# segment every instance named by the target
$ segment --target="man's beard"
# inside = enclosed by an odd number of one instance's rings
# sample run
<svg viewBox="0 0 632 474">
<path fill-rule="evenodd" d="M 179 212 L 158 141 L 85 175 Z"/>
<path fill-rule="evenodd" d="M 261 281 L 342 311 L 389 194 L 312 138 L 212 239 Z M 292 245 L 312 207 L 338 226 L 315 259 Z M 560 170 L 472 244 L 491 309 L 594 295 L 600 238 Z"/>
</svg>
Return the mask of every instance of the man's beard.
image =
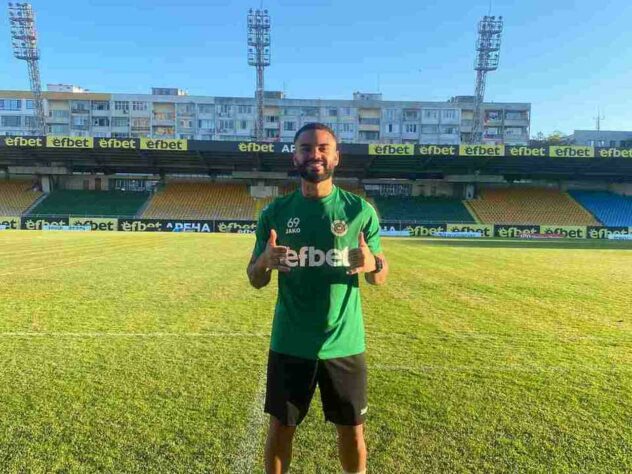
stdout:
<svg viewBox="0 0 632 474">
<path fill-rule="evenodd" d="M 302 178 L 307 181 L 313 183 L 318 183 L 330 179 L 333 175 L 334 169 L 328 167 L 326 162 L 322 161 L 323 172 L 319 173 L 316 171 L 311 169 L 310 166 L 312 162 L 308 161 L 298 166 L 297 167 L 299 173 Z"/>
</svg>

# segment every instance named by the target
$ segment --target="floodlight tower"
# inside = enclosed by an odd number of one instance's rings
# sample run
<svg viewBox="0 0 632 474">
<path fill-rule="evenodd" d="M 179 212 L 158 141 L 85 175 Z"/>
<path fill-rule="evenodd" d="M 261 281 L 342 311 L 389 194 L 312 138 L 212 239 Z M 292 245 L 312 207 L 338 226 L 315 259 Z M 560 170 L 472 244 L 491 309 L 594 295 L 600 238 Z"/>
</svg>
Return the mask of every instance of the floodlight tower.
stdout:
<svg viewBox="0 0 632 474">
<path fill-rule="evenodd" d="M 31 90 L 33 94 L 33 100 L 36 113 L 32 133 L 42 135 L 46 135 L 45 126 L 45 119 L 41 87 L 39 65 L 40 53 L 38 47 L 37 34 L 35 26 L 35 16 L 31 4 L 27 3 L 8 3 L 13 52 L 16 58 L 27 62 L 28 67 Z"/>
<path fill-rule="evenodd" d="M 265 67 L 269 66 L 271 57 L 270 52 L 270 17 L 267 10 L 256 9 L 256 10 L 250 9 L 247 17 L 248 29 L 248 65 L 256 67 L 257 77 L 255 97 L 256 99 L 257 113 L 255 125 L 255 137 L 258 142 L 264 140 L 264 71 Z"/>
<path fill-rule="evenodd" d="M 483 124 L 482 107 L 484 99 L 487 73 L 498 68 L 501 39 L 503 28 L 503 17 L 488 16 L 484 16 L 478 26 L 478 37 L 476 45 L 477 55 L 474 68 L 477 72 L 474 111 L 474 117 L 471 136 L 470 143 L 482 143 Z"/>
</svg>

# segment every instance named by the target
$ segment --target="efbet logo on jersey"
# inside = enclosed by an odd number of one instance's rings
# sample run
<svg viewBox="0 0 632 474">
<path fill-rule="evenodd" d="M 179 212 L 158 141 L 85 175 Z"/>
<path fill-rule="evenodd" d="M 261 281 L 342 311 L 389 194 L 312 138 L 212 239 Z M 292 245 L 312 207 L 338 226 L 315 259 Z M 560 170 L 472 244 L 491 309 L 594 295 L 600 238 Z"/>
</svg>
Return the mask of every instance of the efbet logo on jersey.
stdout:
<svg viewBox="0 0 632 474">
<path fill-rule="evenodd" d="M 336 236 L 340 237 L 345 236 L 348 230 L 348 227 L 346 222 L 342 220 L 334 220 L 331 224 L 331 232 Z"/>
<path fill-rule="evenodd" d="M 349 248 L 337 249 L 332 249 L 325 251 L 316 248 L 312 246 L 304 246 L 299 249 L 298 252 L 292 249 L 288 249 L 286 260 L 286 265 L 290 267 L 320 267 L 326 264 L 332 267 L 350 267 L 349 256 Z"/>
<path fill-rule="evenodd" d="M 287 235 L 290 234 L 299 234 L 301 230 L 300 229 L 299 227 L 300 223 L 300 218 L 296 217 L 292 218 L 290 218 L 287 223 L 287 226 L 285 234 Z"/>
</svg>

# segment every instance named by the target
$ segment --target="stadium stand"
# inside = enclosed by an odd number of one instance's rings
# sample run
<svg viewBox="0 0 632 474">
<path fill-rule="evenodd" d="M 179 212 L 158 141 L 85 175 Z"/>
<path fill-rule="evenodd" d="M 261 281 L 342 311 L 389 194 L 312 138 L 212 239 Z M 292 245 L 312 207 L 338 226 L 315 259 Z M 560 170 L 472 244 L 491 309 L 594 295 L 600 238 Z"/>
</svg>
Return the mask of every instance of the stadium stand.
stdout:
<svg viewBox="0 0 632 474">
<path fill-rule="evenodd" d="M 3 181 L 0 184 L 0 215 L 7 216 L 20 216 L 30 208 L 44 193 L 32 190 L 33 183 L 20 181 L 15 182 Z"/>
<path fill-rule="evenodd" d="M 406 197 L 385 197 L 375 196 L 373 199 L 382 220 L 401 220 L 416 221 L 420 223 L 444 223 L 448 222 L 459 223 L 475 223 L 475 220 L 461 200 L 448 198 Z"/>
<path fill-rule="evenodd" d="M 481 221 L 486 224 L 567 225 L 601 225 L 598 221 L 587 211 L 574 201 L 569 195 L 553 189 L 537 188 L 530 187 L 526 188 L 491 188 L 482 190 L 478 199 L 468 201 L 469 205 Z"/>
<path fill-rule="evenodd" d="M 255 218 L 257 210 L 256 200 L 250 196 L 247 184 L 196 182 L 168 182 L 163 189 L 154 195 L 142 216 L 144 218 L 177 219 L 241 219 L 250 220 Z"/>
<path fill-rule="evenodd" d="M 58 215 L 104 217 L 135 217 L 142 205 L 147 201 L 149 194 L 144 192 L 106 191 L 66 190 L 55 190 L 30 211 L 28 215 Z"/>
<path fill-rule="evenodd" d="M 606 226 L 632 226 L 632 196 L 624 196 L 605 191 L 578 191 L 570 191 L 569 193 L 575 200 L 589 211 Z"/>
</svg>

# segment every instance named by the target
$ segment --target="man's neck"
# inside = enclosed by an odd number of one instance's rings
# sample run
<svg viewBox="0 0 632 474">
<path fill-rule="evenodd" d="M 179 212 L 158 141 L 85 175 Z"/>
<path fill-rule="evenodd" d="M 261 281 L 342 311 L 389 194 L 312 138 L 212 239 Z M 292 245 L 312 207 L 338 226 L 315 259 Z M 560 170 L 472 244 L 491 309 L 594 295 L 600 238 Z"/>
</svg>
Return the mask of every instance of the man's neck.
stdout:
<svg viewBox="0 0 632 474">
<path fill-rule="evenodd" d="M 301 190 L 302 194 L 305 198 L 312 199 L 318 199 L 323 198 L 327 196 L 332 192 L 333 188 L 333 181 L 331 178 L 317 183 L 314 183 L 301 179 Z"/>
</svg>

